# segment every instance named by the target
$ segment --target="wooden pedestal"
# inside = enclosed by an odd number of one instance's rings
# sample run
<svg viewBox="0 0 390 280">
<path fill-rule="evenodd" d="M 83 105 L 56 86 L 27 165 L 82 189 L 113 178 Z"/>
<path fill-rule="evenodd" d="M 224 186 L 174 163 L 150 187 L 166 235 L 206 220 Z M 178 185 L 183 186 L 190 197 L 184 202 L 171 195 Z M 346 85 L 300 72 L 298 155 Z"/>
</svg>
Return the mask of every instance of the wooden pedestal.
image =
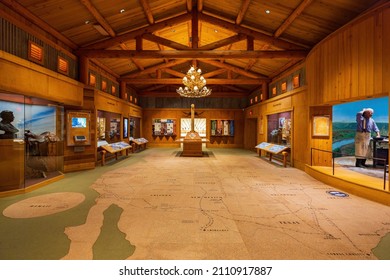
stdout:
<svg viewBox="0 0 390 280">
<path fill-rule="evenodd" d="M 3 191 L 16 189 L 23 188 L 24 182 L 24 165 L 25 149 L 25 145 L 24 141 L 15 141 L 12 139 L 1 139 L 0 142 L 0 191 Z"/>
<path fill-rule="evenodd" d="M 193 157 L 198 156 L 203 156 L 202 147 L 202 141 L 200 140 L 188 140 L 184 139 L 183 144 L 183 149 L 182 156 L 189 156 Z"/>
</svg>

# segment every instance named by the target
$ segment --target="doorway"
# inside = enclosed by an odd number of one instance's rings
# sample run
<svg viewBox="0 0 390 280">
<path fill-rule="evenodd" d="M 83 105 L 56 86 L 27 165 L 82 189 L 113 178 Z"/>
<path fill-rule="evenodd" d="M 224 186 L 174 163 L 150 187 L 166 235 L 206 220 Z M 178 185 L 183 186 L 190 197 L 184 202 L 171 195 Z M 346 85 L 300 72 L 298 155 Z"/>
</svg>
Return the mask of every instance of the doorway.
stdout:
<svg viewBox="0 0 390 280">
<path fill-rule="evenodd" d="M 257 126 L 257 118 L 247 118 L 249 119 L 245 119 L 245 124 L 244 143 L 244 148 L 250 150 L 257 152 L 255 147 L 258 143 L 257 142 L 257 137 L 258 133 Z"/>
</svg>

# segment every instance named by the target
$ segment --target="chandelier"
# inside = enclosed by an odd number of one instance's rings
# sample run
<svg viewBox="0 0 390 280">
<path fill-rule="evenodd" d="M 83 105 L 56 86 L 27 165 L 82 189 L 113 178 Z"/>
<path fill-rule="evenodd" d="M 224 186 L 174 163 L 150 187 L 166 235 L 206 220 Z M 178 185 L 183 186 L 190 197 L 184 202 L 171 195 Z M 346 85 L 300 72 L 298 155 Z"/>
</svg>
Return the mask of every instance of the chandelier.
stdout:
<svg viewBox="0 0 390 280">
<path fill-rule="evenodd" d="M 179 94 L 184 97 L 195 98 L 204 97 L 210 95 L 212 90 L 206 87 L 206 82 L 205 78 L 201 75 L 202 71 L 199 67 L 198 70 L 196 67 L 192 66 L 188 71 L 186 75 L 182 80 L 185 87 L 183 88 L 181 87 L 175 91 Z"/>
</svg>

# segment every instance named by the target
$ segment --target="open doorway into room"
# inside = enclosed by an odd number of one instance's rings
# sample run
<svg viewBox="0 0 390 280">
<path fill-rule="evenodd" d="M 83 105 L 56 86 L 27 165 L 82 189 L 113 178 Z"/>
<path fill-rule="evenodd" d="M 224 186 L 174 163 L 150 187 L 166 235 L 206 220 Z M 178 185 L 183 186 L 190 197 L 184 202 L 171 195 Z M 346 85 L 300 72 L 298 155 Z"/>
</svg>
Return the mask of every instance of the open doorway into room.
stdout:
<svg viewBox="0 0 390 280">
<path fill-rule="evenodd" d="M 388 97 L 363 100 L 341 104 L 333 106 L 332 127 L 332 151 L 334 155 L 336 165 L 375 177 L 383 178 L 384 174 L 383 170 L 388 163 L 388 137 L 389 133 L 388 129 L 389 119 L 389 101 Z M 365 108 L 371 108 L 375 111 L 372 117 L 380 130 L 380 138 L 375 138 L 375 133 L 371 133 L 370 147 L 371 149 L 371 158 L 367 159 L 367 168 L 356 167 L 355 148 L 355 136 L 357 128 L 356 119 L 356 114 Z"/>
</svg>

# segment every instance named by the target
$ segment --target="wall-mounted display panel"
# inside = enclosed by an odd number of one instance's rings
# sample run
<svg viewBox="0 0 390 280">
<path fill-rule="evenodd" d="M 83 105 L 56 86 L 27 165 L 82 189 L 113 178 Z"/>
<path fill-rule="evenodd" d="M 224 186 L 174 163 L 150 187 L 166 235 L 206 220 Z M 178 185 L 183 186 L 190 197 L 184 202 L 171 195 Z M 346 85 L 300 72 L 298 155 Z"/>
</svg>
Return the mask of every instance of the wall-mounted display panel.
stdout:
<svg viewBox="0 0 390 280">
<path fill-rule="evenodd" d="M 78 146 L 89 145 L 91 144 L 90 129 L 90 121 L 91 117 L 89 112 L 73 111 L 68 111 L 67 114 L 67 146 Z"/>
<path fill-rule="evenodd" d="M 198 133 L 200 137 L 206 137 L 206 127 L 207 119 L 205 118 L 194 118 L 194 130 Z M 191 118 L 181 118 L 181 128 L 180 135 L 181 137 L 185 137 L 187 134 L 187 133 L 191 131 Z"/>
<path fill-rule="evenodd" d="M 216 120 L 211 120 L 210 122 L 211 132 L 211 136 L 234 136 L 234 120 L 227 120 L 220 119 Z"/>
<path fill-rule="evenodd" d="M 152 130 L 153 137 L 154 136 L 175 136 L 176 134 L 176 120 L 174 119 L 153 119 Z"/>
</svg>

